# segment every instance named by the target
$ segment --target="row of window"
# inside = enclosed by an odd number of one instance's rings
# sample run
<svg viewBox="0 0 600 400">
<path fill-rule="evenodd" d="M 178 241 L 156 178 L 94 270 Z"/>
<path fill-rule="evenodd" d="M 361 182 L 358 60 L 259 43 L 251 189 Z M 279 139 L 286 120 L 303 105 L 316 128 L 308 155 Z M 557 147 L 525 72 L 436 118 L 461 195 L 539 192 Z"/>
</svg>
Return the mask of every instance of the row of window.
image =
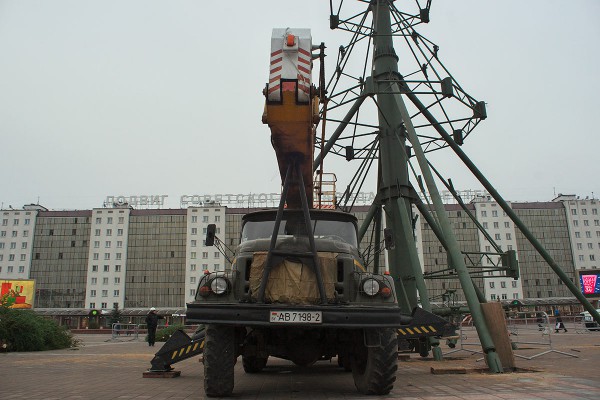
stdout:
<svg viewBox="0 0 600 400">
<path fill-rule="evenodd" d="M 113 217 L 107 217 L 106 219 L 106 223 L 109 224 L 113 224 Z M 96 217 L 95 222 L 97 224 L 102 224 L 102 217 Z M 124 222 L 124 218 L 125 217 L 121 216 L 119 217 L 118 218 L 118 224 L 123 224 Z"/>
<path fill-rule="evenodd" d="M 2 220 L 2 226 L 8 226 L 9 219 L 6 218 Z M 18 226 L 20 221 L 18 218 L 14 218 L 16 219 L 13 219 L 13 226 Z M 22 221 L 24 221 L 24 225 L 30 225 L 30 221 L 32 221 L 28 218 L 27 218 Z"/>
<path fill-rule="evenodd" d="M 90 302 L 89 304 L 89 308 L 92 309 L 96 309 L 96 303 L 94 302 Z M 101 304 L 101 308 L 103 309 L 107 309 L 107 304 L 106 302 L 102 302 Z M 114 302 L 113 304 L 113 308 L 118 308 L 119 304 L 118 302 Z"/>
<path fill-rule="evenodd" d="M 15 254 L 9 254 L 8 257 L 8 261 L 15 261 Z M 20 260 L 22 261 L 26 261 L 27 257 L 27 255 L 25 254 L 20 254 Z M 0 254 L 0 261 L 3 261 L 4 257 L 4 255 L 2 254 Z"/>
<path fill-rule="evenodd" d="M 105 230 L 106 234 L 104 235 L 108 236 L 112 236 L 113 230 L 109 228 Z M 117 230 L 117 236 L 123 236 L 124 230 L 120 228 L 118 229 Z M 95 229 L 95 236 L 100 236 L 101 234 L 101 229 Z"/>
<path fill-rule="evenodd" d="M 118 248 L 122 248 L 123 246 L 123 241 L 117 241 L 116 243 L 116 247 Z M 111 248 L 112 242 L 110 241 L 105 241 L 105 248 Z M 94 241 L 94 248 L 99 248 L 100 246 L 100 241 Z"/>
<path fill-rule="evenodd" d="M 498 211 L 496 210 L 492 210 L 491 214 L 493 218 L 494 217 L 498 217 Z M 481 216 L 483 217 L 487 217 L 487 212 L 486 210 L 482 210 L 481 212 Z M 506 215 L 505 213 L 502 214 Z"/>
<path fill-rule="evenodd" d="M 518 286 L 517 281 L 512 280 L 511 283 L 512 288 L 517 288 Z M 508 283 L 505 281 L 501 281 L 500 283 L 500 287 L 502 288 L 506 288 L 507 287 L 506 283 Z M 494 287 L 495 289 L 495 282 L 491 281 L 489 283 L 489 287 L 493 289 Z"/>
<path fill-rule="evenodd" d="M 583 255 L 579 255 L 578 258 L 579 261 L 585 261 L 585 256 Z M 589 260 L 591 261 L 595 261 L 595 255 L 591 254 L 590 256 L 589 254 Z"/>
<path fill-rule="evenodd" d="M 104 265 L 103 267 L 103 271 L 106 272 L 110 272 L 110 265 Z M 114 267 L 115 272 L 121 272 L 121 265 L 115 265 Z M 92 272 L 98 272 L 98 265 L 92 265 Z"/>
<path fill-rule="evenodd" d="M 591 232 L 592 231 L 585 231 L 585 236 L 586 238 L 590 238 L 592 237 Z M 575 236 L 576 238 L 580 238 L 581 236 L 581 232 L 575 232 Z M 596 231 L 596 237 L 600 237 L 600 231 Z"/>
<path fill-rule="evenodd" d="M 120 291 L 119 289 L 115 289 L 113 292 L 113 297 L 119 297 L 120 293 Z M 94 289 L 93 288 L 90 292 L 90 297 L 96 297 L 97 293 L 98 292 Z M 108 297 L 108 290 L 102 290 L 101 293 L 101 297 Z"/>
<path fill-rule="evenodd" d="M 191 252 L 190 254 L 190 258 L 192 259 L 196 259 L 197 257 L 197 253 L 195 252 Z M 203 259 L 207 259 L 209 255 L 209 253 L 207 252 L 202 252 L 202 257 Z M 214 252 L 214 258 L 220 258 L 220 253 L 218 252 Z"/>
<path fill-rule="evenodd" d="M 111 254 L 109 253 L 104 253 L 104 260 L 110 260 L 111 258 Z M 122 253 L 116 253 L 115 255 L 115 259 L 117 260 L 121 260 L 122 258 Z M 99 253 L 93 253 L 93 260 L 99 260 Z M 60 255 L 63 253 L 59 253 L 59 259 L 60 257 L 61 259 Z"/>
<path fill-rule="evenodd" d="M 493 222 L 493 228 L 498 229 L 499 229 L 499 222 Z M 510 222 L 507 221 L 503 223 L 505 228 L 510 228 Z M 488 222 L 483 222 L 483 224 L 482 224 L 484 229 L 488 229 Z"/>
<path fill-rule="evenodd" d="M 197 228 L 191 228 L 191 234 L 193 235 L 197 235 L 198 231 Z M 202 234 L 203 233 L 205 236 L 207 232 L 207 228 L 203 228 Z M 220 229 L 218 226 L 216 229 L 216 234 L 220 234 Z"/>
<path fill-rule="evenodd" d="M 503 293 L 499 298 L 496 294 L 491 294 L 490 296 L 491 300 L 499 300 L 499 299 L 503 300 L 507 300 L 507 294 Z M 513 299 L 519 299 L 519 294 L 517 293 L 513 293 L 512 296 Z"/>
<path fill-rule="evenodd" d="M 15 242 L 11 242 L 9 248 L 12 249 L 16 249 L 17 247 L 17 243 Z M 21 249 L 27 249 L 28 245 L 28 243 L 27 242 L 23 242 L 22 244 L 21 242 Z M 0 242 L 0 249 L 4 249 L 5 248 L 5 244 L 4 242 Z"/>
<path fill-rule="evenodd" d="M 109 283 L 109 279 L 108 277 L 104 277 L 102 281 L 102 285 L 108 285 Z M 91 279 L 91 285 L 97 285 L 98 279 L 99 278 L 93 277 Z M 121 278 L 119 277 L 114 277 L 114 284 L 116 285 L 120 284 Z"/>
<path fill-rule="evenodd" d="M 22 237 L 28 237 L 29 235 L 29 231 L 27 230 L 22 231 Z M 11 233 L 11 237 L 18 237 L 18 231 L 14 230 Z M 7 237 L 7 231 L 0 231 L 0 237 Z"/>
<path fill-rule="evenodd" d="M 583 248 L 583 244 L 581 243 L 577 243 L 576 245 L 578 250 L 582 250 Z M 587 247 L 588 249 L 592 249 L 594 248 L 593 243 L 587 243 Z M 598 244 L 598 248 L 600 249 L 600 241 Z"/>
<path fill-rule="evenodd" d="M 25 271 L 25 267 L 23 266 L 18 266 L 18 273 L 23 274 Z M 7 266 L 7 273 L 13 273 L 14 271 L 14 266 Z M 0 273 L 2 273 L 3 268 L 4 267 L 0 266 Z"/>
<path fill-rule="evenodd" d="M 591 211 L 592 215 L 598 215 L 598 209 L 596 208 L 592 208 Z M 572 208 L 571 210 L 571 214 L 574 215 L 578 215 L 577 209 L 576 208 Z M 582 215 L 587 215 L 587 209 L 584 208 L 580 210 Z"/>
<path fill-rule="evenodd" d="M 583 220 L 584 227 L 585 226 L 590 226 L 589 221 L 589 220 L 585 219 L 587 220 Z M 594 220 L 594 226 L 600 226 L 600 220 L 596 220 L 598 219 Z M 579 221 L 577 220 L 573 220 L 573 225 L 577 227 L 579 226 Z"/>
<path fill-rule="evenodd" d="M 190 271 L 194 272 L 195 271 L 197 270 L 197 265 L 195 264 L 190 264 Z M 219 271 L 220 269 L 220 264 L 218 263 L 214 263 L 216 264 L 213 264 L 214 271 Z M 203 271 L 204 271 L 208 270 L 209 266 L 207 263 L 205 263 L 201 266 Z"/>
<path fill-rule="evenodd" d="M 203 216 L 202 217 L 202 222 L 204 223 L 208 223 L 209 221 L 209 216 L 205 215 Z M 191 222 L 193 223 L 197 223 L 198 221 L 198 216 L 192 216 L 191 218 Z M 220 222 L 220 215 L 215 215 L 214 218 L 214 222 Z"/>
</svg>

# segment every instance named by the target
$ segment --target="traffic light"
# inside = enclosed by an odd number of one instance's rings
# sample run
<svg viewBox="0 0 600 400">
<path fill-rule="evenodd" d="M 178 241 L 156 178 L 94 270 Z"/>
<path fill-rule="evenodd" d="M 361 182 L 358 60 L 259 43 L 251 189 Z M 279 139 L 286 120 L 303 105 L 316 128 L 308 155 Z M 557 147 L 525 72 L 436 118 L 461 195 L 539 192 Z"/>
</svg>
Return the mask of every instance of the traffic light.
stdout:
<svg viewBox="0 0 600 400">
<path fill-rule="evenodd" d="M 523 306 L 523 303 L 519 300 L 513 300 L 512 302 L 511 300 L 510 306 L 513 307 L 519 307 Z"/>
<path fill-rule="evenodd" d="M 93 309 L 92 311 L 91 309 L 88 315 L 88 316 L 93 318 L 99 316 L 100 314 L 99 310 Z"/>
<path fill-rule="evenodd" d="M 214 245 L 215 237 L 216 225 L 214 224 L 209 224 L 207 228 L 207 231 L 205 243 L 206 246 L 212 246 Z"/>
</svg>

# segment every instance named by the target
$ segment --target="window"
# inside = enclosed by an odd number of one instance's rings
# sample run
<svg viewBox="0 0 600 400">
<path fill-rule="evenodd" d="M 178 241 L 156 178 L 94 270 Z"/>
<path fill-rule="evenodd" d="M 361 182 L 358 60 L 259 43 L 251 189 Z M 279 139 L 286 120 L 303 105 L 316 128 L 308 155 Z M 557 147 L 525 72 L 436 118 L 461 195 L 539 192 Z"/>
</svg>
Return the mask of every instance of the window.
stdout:
<svg viewBox="0 0 600 400">
<path fill-rule="evenodd" d="M 0 243 L 0 249 L 2 249 L 6 246 L 5 245 L 4 243 Z"/>
<path fill-rule="evenodd" d="M 14 256 L 15 258 L 14 254 L 10 254 L 9 257 L 9 261 L 14 261 Z"/>
<path fill-rule="evenodd" d="M 487 211 L 483 210 L 482 212 L 481 210 L 481 216 L 483 217 L 487 217 Z"/>
<path fill-rule="evenodd" d="M 53 229 L 49 229 L 49 236 L 53 236 L 54 234 L 54 230 Z"/>
<path fill-rule="evenodd" d="M 112 224 L 113 222 L 113 217 L 107 217 L 107 224 Z"/>
<path fill-rule="evenodd" d="M 220 217 L 221 216 L 217 215 L 215 217 L 215 222 L 220 222 Z"/>
<path fill-rule="evenodd" d="M 99 253 L 93 253 L 93 260 L 98 260 L 99 258 Z"/>
<path fill-rule="evenodd" d="M 30 219 L 25 219 L 24 221 L 24 225 L 29 225 L 30 223 Z"/>
<path fill-rule="evenodd" d="M 26 261 L 26 254 L 21 254 L 20 256 L 20 260 L 22 261 Z"/>
<path fill-rule="evenodd" d="M 497 217 L 498 215 L 498 211 L 496 210 L 492 210 L 492 217 Z"/>
<path fill-rule="evenodd" d="M 506 239 L 508 240 L 512 240 L 512 236 L 511 233 L 506 233 Z"/>
<path fill-rule="evenodd" d="M 196 292 L 196 290 L 194 289 L 190 289 L 189 294 L 190 292 L 190 296 L 195 296 Z"/>
<path fill-rule="evenodd" d="M 110 248 L 111 246 L 111 241 L 106 241 L 105 244 L 105 248 Z"/>
<path fill-rule="evenodd" d="M 205 271 L 208 269 L 208 264 L 202 264 L 202 268 L 204 272 Z"/>
<path fill-rule="evenodd" d="M 95 236 L 100 236 L 101 232 L 101 230 L 99 229 L 95 229 Z"/>
<path fill-rule="evenodd" d="M 577 243 L 577 248 L 578 250 L 582 250 L 582 243 Z"/>
<path fill-rule="evenodd" d="M 90 297 L 96 297 L 96 290 L 91 290 L 90 293 Z"/>
<path fill-rule="evenodd" d="M 76 247 L 76 241 L 71 241 L 71 247 Z"/>
<path fill-rule="evenodd" d="M 591 232 L 589 231 L 584 232 L 586 233 L 586 238 L 591 238 Z"/>
<path fill-rule="evenodd" d="M 214 269 L 215 271 L 219 271 L 220 269 L 220 264 L 216 263 L 218 264 L 214 264 Z"/>
<path fill-rule="evenodd" d="M 115 265 L 115 272 L 121 272 L 121 265 Z"/>
<path fill-rule="evenodd" d="M 489 287 L 491 288 L 495 288 L 495 282 L 489 282 Z"/>
<path fill-rule="evenodd" d="M 196 271 L 196 264 L 190 264 L 190 271 Z"/>
<path fill-rule="evenodd" d="M 580 238 L 580 232 L 575 232 L 575 236 L 576 238 Z"/>
<path fill-rule="evenodd" d="M 191 222 L 194 223 L 198 222 L 197 221 L 197 216 L 192 216 L 191 218 Z"/>
<path fill-rule="evenodd" d="M 105 309 L 107 308 L 107 304 L 108 303 L 104 302 L 102 303 L 101 304 L 101 308 Z"/>
<path fill-rule="evenodd" d="M 196 252 L 191 252 L 190 254 L 190 258 L 192 259 L 196 259 Z"/>
<path fill-rule="evenodd" d="M 1 231 L 0 233 L 0 237 L 6 237 L 6 231 Z"/>
<path fill-rule="evenodd" d="M 104 253 L 104 260 L 110 260 L 110 253 Z"/>
<path fill-rule="evenodd" d="M 23 249 L 27 249 L 28 244 L 27 242 L 23 242 L 21 248 Z"/>
<path fill-rule="evenodd" d="M 589 221 L 588 220 L 584 220 L 584 226 L 589 226 Z"/>
<path fill-rule="evenodd" d="M 593 249 L 593 244 L 591 243 L 586 244 L 588 245 L 588 249 Z"/>
<path fill-rule="evenodd" d="M 501 235 L 499 234 L 495 234 L 495 240 L 501 240 Z"/>
<path fill-rule="evenodd" d="M 119 218 L 118 216 L 118 222 L 119 224 L 123 224 L 124 222 L 124 217 L 120 216 Z"/>
<path fill-rule="evenodd" d="M 190 284 L 195 284 L 196 282 L 196 277 L 192 276 L 191 278 L 190 276 Z"/>
<path fill-rule="evenodd" d="M 598 211 L 595 207 L 593 210 L 592 208 L 592 213 L 593 215 L 597 215 L 598 213 Z"/>
<path fill-rule="evenodd" d="M 93 265 L 92 268 L 92 272 L 97 272 L 98 270 L 98 265 Z"/>
<path fill-rule="evenodd" d="M 18 273 L 24 273 L 24 266 L 19 266 L 18 271 Z"/>
<path fill-rule="evenodd" d="M 511 283 L 512 288 L 517 288 L 517 281 L 514 281 L 514 279 Z"/>
<path fill-rule="evenodd" d="M 508 222 L 504 222 L 504 227 L 506 228 L 510 228 L 510 223 Z"/>
<path fill-rule="evenodd" d="M 7 271 L 8 273 L 12 273 L 13 271 L 13 266 L 8 266 Z"/>
<path fill-rule="evenodd" d="M 205 216 L 203 216 L 202 222 L 209 222 L 209 218 L 206 214 Z"/>
<path fill-rule="evenodd" d="M 123 242 L 121 241 L 117 241 L 117 248 L 122 248 Z"/>
<path fill-rule="evenodd" d="M 122 258 L 122 253 L 116 253 L 116 260 L 121 260 Z"/>
<path fill-rule="evenodd" d="M 575 209 L 571 209 L 571 214 L 573 215 L 577 215 L 577 210 Z"/>
<path fill-rule="evenodd" d="M 16 231 L 12 231 L 12 237 L 17 237 L 18 236 L 18 232 Z"/>
<path fill-rule="evenodd" d="M 573 220 L 573 225 L 577 227 L 578 225 L 578 220 Z"/>
<path fill-rule="evenodd" d="M 203 233 L 205 236 L 207 232 L 207 228 L 203 228 Z"/>
<path fill-rule="evenodd" d="M 195 240 L 191 240 L 191 247 L 196 247 L 197 245 L 197 241 Z"/>
<path fill-rule="evenodd" d="M 96 306 L 94 302 L 90 302 L 92 303 L 89 303 L 89 307 L 90 309 L 94 309 Z"/>
<path fill-rule="evenodd" d="M 97 217 L 96 220 L 96 224 L 101 224 L 101 217 Z"/>
<path fill-rule="evenodd" d="M 120 284 L 120 277 L 115 277 L 114 280 L 114 284 L 116 285 Z"/>
<path fill-rule="evenodd" d="M 112 229 L 106 229 L 106 236 L 112 236 Z"/>
<path fill-rule="evenodd" d="M 202 258 L 204 259 L 208 258 L 208 252 L 203 252 L 202 254 Z"/>
<path fill-rule="evenodd" d="M 590 261 L 595 261 L 595 255 L 592 254 L 590 255 L 589 256 Z"/>
<path fill-rule="evenodd" d="M 507 282 L 503 281 L 501 283 L 501 288 L 506 288 L 506 283 Z"/>
<path fill-rule="evenodd" d="M 218 252 L 214 252 L 214 258 L 219 258 L 220 257 L 220 253 Z"/>
<path fill-rule="evenodd" d="M 28 230 L 24 230 L 26 231 L 23 231 L 23 237 L 28 237 L 29 230 L 28 232 Z"/>
<path fill-rule="evenodd" d="M 491 300 L 496 300 L 496 294 L 491 294 L 490 296 Z"/>
<path fill-rule="evenodd" d="M 115 291 L 114 289 L 113 296 L 114 297 L 118 297 L 120 294 L 120 292 L 117 288 Z"/>
<path fill-rule="evenodd" d="M 8 222 L 8 219 L 3 219 L 2 224 L 3 226 L 7 226 Z"/>
<path fill-rule="evenodd" d="M 58 259 L 63 259 L 63 253 L 61 252 L 59 252 L 58 257 Z"/>
<path fill-rule="evenodd" d="M 103 271 L 105 272 L 109 272 L 110 270 L 110 266 L 108 265 L 104 265 L 103 267 Z"/>
<path fill-rule="evenodd" d="M 507 250 L 513 250 L 513 246 L 511 245 L 507 245 Z"/>
<path fill-rule="evenodd" d="M 102 290 L 102 297 L 107 297 L 108 295 L 108 290 Z"/>
<path fill-rule="evenodd" d="M 94 276 L 91 280 L 91 285 L 97 285 L 97 278 L 95 277 Z"/>
<path fill-rule="evenodd" d="M 104 277 L 103 280 L 102 284 L 104 285 L 108 285 L 108 277 Z"/>
<path fill-rule="evenodd" d="M 503 293 L 501 296 L 502 300 L 506 300 L 507 298 L 507 294 Z"/>
<path fill-rule="evenodd" d="M 497 229 L 499 228 L 499 224 L 498 222 L 494 222 L 493 225 L 494 228 Z"/>
<path fill-rule="evenodd" d="M 99 248 L 100 242 L 98 241 L 94 241 L 94 248 Z"/>
<path fill-rule="evenodd" d="M 197 228 L 192 228 L 191 230 L 191 234 L 194 235 L 198 234 L 197 233 Z"/>
<path fill-rule="evenodd" d="M 578 257 L 579 261 L 584 261 L 584 256 L 583 255 L 579 255 Z"/>
<path fill-rule="evenodd" d="M 582 215 L 587 215 L 587 209 L 582 209 Z"/>
<path fill-rule="evenodd" d="M 594 220 L 594 225 L 596 226 L 600 226 L 600 220 Z"/>
<path fill-rule="evenodd" d="M 118 229 L 117 232 L 117 236 L 122 236 L 124 231 L 122 230 L 124 229 Z"/>
<path fill-rule="evenodd" d="M 14 226 L 19 225 L 19 219 L 14 219 L 13 224 L 16 225 Z"/>
</svg>

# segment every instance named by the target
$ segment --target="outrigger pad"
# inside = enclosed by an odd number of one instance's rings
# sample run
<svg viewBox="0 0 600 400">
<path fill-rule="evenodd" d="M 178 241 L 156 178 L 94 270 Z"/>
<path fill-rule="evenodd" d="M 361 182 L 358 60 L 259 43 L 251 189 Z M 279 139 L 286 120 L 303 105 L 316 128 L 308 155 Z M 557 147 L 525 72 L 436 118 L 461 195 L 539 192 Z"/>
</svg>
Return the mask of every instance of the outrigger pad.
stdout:
<svg viewBox="0 0 600 400">
<path fill-rule="evenodd" d="M 455 326 L 444 319 L 430 312 L 426 311 L 419 307 L 415 307 L 411 315 L 413 320 L 407 325 L 402 325 L 398 330 L 398 335 L 404 338 L 429 336 L 442 337 L 455 335 L 456 326 Z"/>
</svg>

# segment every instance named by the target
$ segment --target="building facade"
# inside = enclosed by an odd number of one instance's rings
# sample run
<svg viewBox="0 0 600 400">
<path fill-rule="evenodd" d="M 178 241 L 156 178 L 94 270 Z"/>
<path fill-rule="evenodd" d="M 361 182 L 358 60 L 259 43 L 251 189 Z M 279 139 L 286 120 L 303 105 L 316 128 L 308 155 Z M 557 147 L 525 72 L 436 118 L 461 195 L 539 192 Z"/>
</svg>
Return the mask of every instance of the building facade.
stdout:
<svg viewBox="0 0 600 400">
<path fill-rule="evenodd" d="M 227 267 L 239 240 L 242 215 L 254 209 L 230 208 L 211 202 L 182 209 L 134 209 L 126 205 L 78 211 L 50 211 L 40 207 L 30 207 L 19 210 L 1 210 L 0 243 L 0 279 L 34 279 L 36 283 L 35 308 L 124 309 L 145 309 L 153 307 L 182 309 L 195 296 L 198 282 L 204 271 L 221 271 Z M 455 204 L 446 204 L 446 210 L 469 269 L 477 286 L 488 300 L 510 301 L 515 299 L 573 297 L 565 286 L 497 204 L 484 196 L 466 205 L 466 210 Z M 596 261 L 600 256 L 600 227 L 597 200 L 580 200 L 570 197 L 560 197 L 551 202 L 511 203 L 511 207 L 571 279 L 579 285 L 577 271 L 598 269 Z M 416 212 L 415 239 L 430 298 L 435 301 L 451 291 L 464 300 L 459 282 L 452 270 L 446 251 L 425 219 Z M 368 268 L 373 268 L 375 257 L 379 257 L 379 266 L 386 268 L 382 233 L 380 244 L 367 246 L 374 234 L 369 228 L 361 244 Z M 501 265 L 500 252 L 516 250 L 520 268 L 520 279 L 507 278 L 497 267 Z M 204 245 L 208 224 L 214 224 L 224 255 L 217 247 Z M 368 207 L 355 207 L 354 212 L 360 226 L 367 214 Z"/>
</svg>

